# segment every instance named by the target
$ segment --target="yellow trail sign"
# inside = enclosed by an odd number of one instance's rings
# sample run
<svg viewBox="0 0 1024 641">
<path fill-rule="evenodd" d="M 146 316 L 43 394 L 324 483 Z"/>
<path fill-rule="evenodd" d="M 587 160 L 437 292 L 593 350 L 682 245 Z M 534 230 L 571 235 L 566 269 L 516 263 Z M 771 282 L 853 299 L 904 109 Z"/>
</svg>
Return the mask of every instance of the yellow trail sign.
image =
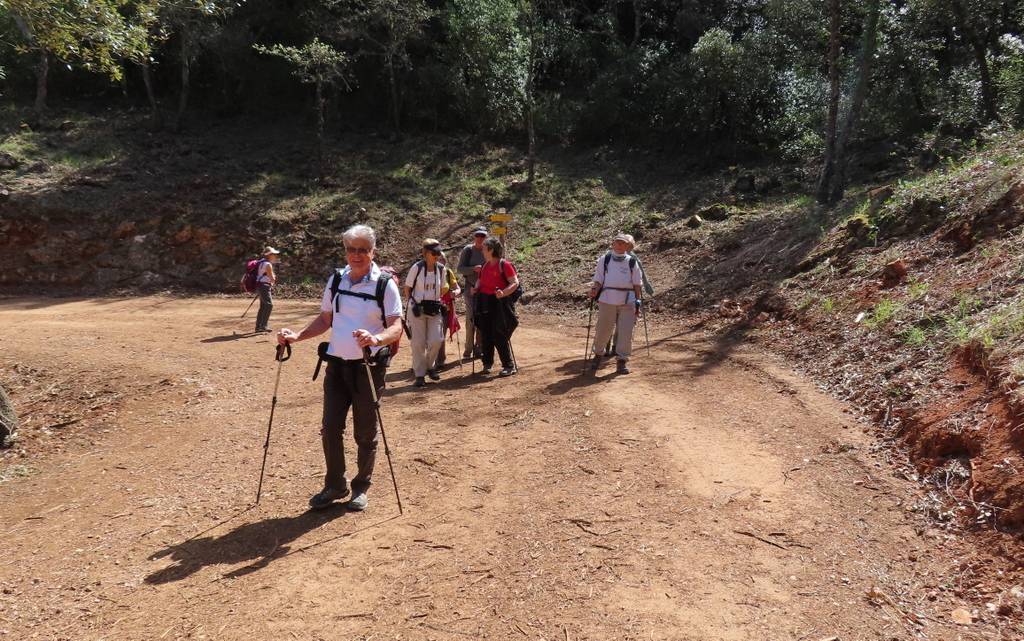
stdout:
<svg viewBox="0 0 1024 641">
<path fill-rule="evenodd" d="M 506 223 L 512 221 L 513 218 L 511 214 L 503 213 L 496 213 L 489 216 L 491 222 L 504 222 Z"/>
<path fill-rule="evenodd" d="M 503 235 L 507 233 L 507 228 L 503 226 L 492 226 L 490 230 L 491 234 L 498 236 Z"/>
</svg>

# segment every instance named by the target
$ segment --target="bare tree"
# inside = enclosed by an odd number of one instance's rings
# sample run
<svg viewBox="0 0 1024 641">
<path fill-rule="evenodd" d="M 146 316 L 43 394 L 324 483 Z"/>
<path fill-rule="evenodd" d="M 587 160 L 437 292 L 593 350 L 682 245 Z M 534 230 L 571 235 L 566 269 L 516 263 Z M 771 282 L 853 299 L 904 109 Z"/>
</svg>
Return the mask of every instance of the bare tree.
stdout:
<svg viewBox="0 0 1024 641">
<path fill-rule="evenodd" d="M 830 19 L 829 35 L 829 44 L 827 58 L 830 89 L 825 134 L 825 141 L 826 145 L 822 168 L 817 188 L 817 201 L 822 204 L 830 203 L 831 189 L 835 174 L 837 137 L 837 127 L 840 95 L 839 78 L 839 65 L 841 14 L 840 0 L 829 0 L 828 6 Z"/>
<path fill-rule="evenodd" d="M 867 11 L 860 50 L 860 57 L 856 81 L 842 127 L 837 138 L 835 150 L 834 177 L 828 199 L 831 204 L 842 200 L 846 186 L 849 162 L 847 150 L 860 116 L 864 102 L 869 92 L 872 68 L 877 45 L 881 4 L 880 0 L 867 0 Z"/>
</svg>

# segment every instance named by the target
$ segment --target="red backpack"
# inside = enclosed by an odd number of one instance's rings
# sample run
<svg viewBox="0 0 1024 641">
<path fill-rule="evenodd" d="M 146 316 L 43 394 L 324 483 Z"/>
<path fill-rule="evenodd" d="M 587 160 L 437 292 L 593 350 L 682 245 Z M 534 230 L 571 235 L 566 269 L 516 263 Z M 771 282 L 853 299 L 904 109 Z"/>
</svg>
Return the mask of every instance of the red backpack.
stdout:
<svg viewBox="0 0 1024 641">
<path fill-rule="evenodd" d="M 254 293 L 259 287 L 258 275 L 261 264 L 268 261 L 266 258 L 256 258 L 246 262 L 246 270 L 241 283 L 242 289 L 247 293 Z"/>
</svg>

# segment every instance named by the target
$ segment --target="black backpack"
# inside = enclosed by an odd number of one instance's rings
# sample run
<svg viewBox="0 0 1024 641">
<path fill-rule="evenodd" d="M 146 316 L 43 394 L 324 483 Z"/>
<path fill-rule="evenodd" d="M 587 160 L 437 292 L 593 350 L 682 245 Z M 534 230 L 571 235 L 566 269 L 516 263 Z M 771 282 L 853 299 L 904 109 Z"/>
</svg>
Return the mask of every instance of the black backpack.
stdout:
<svg viewBox="0 0 1024 641">
<path fill-rule="evenodd" d="M 505 299 L 509 301 L 512 304 L 516 304 L 523 295 L 522 281 L 520 280 L 515 291 Z M 499 260 L 499 269 L 501 274 L 505 281 L 507 287 L 509 280 L 505 272 L 505 265 L 507 261 L 503 258 Z"/>
</svg>

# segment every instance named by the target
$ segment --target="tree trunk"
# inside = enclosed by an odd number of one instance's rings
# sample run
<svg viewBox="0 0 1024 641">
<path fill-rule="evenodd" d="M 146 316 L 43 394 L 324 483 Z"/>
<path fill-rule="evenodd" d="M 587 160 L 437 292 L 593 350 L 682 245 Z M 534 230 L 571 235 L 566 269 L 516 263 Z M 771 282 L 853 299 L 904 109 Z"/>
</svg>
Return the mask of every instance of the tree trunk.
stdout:
<svg viewBox="0 0 1024 641">
<path fill-rule="evenodd" d="M 183 29 L 181 33 L 180 70 L 181 83 L 178 107 L 175 119 L 175 131 L 180 130 L 184 115 L 188 102 L 190 86 L 190 65 L 192 52 L 191 49 L 190 37 L 187 30 Z"/>
<path fill-rule="evenodd" d="M 839 68 L 840 28 L 840 0 L 829 0 L 830 24 L 830 33 L 828 55 L 828 62 L 830 90 L 825 135 L 825 141 L 826 145 L 822 168 L 817 188 L 816 200 L 821 204 L 828 204 L 835 171 L 835 156 L 837 137 L 837 130 L 839 99 Z"/>
<path fill-rule="evenodd" d="M 35 125 L 41 123 L 46 110 L 49 64 L 47 51 L 40 46 L 35 50 L 39 57 L 34 68 L 36 79 L 36 94 L 34 106 Z M 22 35 L 29 44 L 35 46 L 37 42 L 34 34 L 28 23 L 21 15 L 13 12 L 9 14 Z"/>
<path fill-rule="evenodd" d="M 643 4 L 642 0 L 633 0 L 634 22 L 634 28 L 633 39 L 631 45 L 634 48 L 638 46 L 640 39 L 642 24 L 642 16 Z"/>
<path fill-rule="evenodd" d="M 835 203 L 842 199 L 845 191 L 849 161 L 847 157 L 847 147 L 856 127 L 863 104 L 869 91 L 873 59 L 876 50 L 880 13 L 880 0 L 869 0 L 862 39 L 861 56 L 856 83 L 846 117 L 837 139 L 834 164 L 835 176 L 829 196 L 829 203 Z"/>
<path fill-rule="evenodd" d="M 528 139 L 528 177 L 527 181 L 531 186 L 535 179 L 536 173 L 535 169 L 536 163 L 535 106 L 535 98 L 534 94 L 537 41 L 536 24 L 536 9 L 535 2 L 531 2 L 528 9 L 529 13 L 529 41 L 528 58 L 525 93 L 525 121 Z"/>
<path fill-rule="evenodd" d="M 386 60 L 391 98 L 392 124 L 395 132 L 400 134 L 400 113 L 399 94 L 397 84 L 396 73 L 392 54 L 387 54 Z"/>
<path fill-rule="evenodd" d="M 159 126 L 161 122 L 159 107 L 156 97 L 150 67 L 147 61 L 140 64 L 148 101 L 151 109 L 154 125 Z"/>
<path fill-rule="evenodd" d="M 996 89 L 992 79 L 987 57 L 987 50 L 984 42 L 974 39 L 973 48 L 976 61 L 979 67 L 982 98 L 982 114 L 985 122 L 992 122 L 999 119 L 997 107 L 997 98 Z"/>
<path fill-rule="evenodd" d="M 981 114 L 984 121 L 989 122 L 998 120 L 997 102 L 998 103 L 996 88 L 993 83 L 987 57 L 987 46 L 984 37 L 975 29 L 961 0 L 952 0 L 951 4 L 960 32 L 971 48 L 978 66 L 982 97 Z"/>
<path fill-rule="evenodd" d="M 325 102 L 323 88 L 323 82 L 317 79 L 316 86 L 317 135 L 317 173 L 318 179 L 322 182 L 326 177 L 325 173 L 326 167 L 325 159 L 324 120 Z"/>
<path fill-rule="evenodd" d="M 49 68 L 48 53 L 44 50 L 39 50 L 39 58 L 36 67 L 36 93 L 34 107 L 35 116 L 37 123 L 41 123 L 47 107 L 48 83 L 48 76 Z"/>
</svg>

